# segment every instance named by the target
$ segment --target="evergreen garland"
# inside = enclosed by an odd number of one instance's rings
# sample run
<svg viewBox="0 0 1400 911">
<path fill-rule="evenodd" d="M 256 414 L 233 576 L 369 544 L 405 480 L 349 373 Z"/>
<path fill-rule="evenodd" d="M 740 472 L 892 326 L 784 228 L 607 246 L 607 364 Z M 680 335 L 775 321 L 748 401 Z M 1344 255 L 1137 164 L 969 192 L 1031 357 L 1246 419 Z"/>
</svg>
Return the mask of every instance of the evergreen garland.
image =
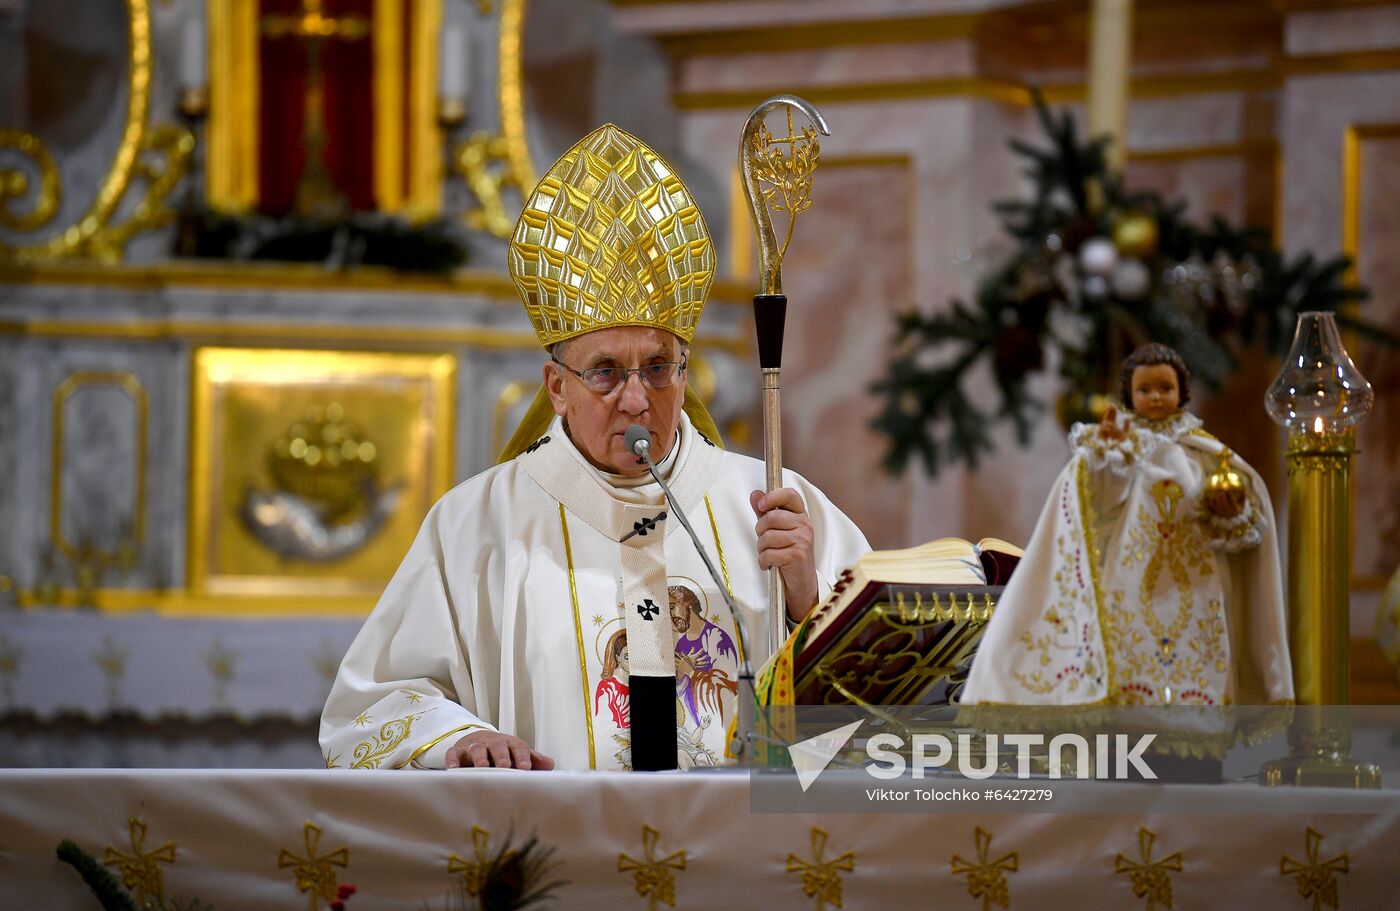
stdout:
<svg viewBox="0 0 1400 911">
<path fill-rule="evenodd" d="M 1373 341 L 1400 346 L 1400 337 L 1356 318 L 1348 305 L 1365 300 L 1366 291 L 1343 283 L 1350 263 L 1344 256 L 1321 262 L 1308 253 L 1289 259 L 1273 246 L 1267 231 L 1233 228 L 1217 217 L 1201 228 L 1184 219 L 1185 202 L 1170 202 L 1155 192 L 1129 192 L 1106 162 L 1107 136 L 1081 143 L 1071 114 L 1054 115 L 1037 95 L 1036 111 L 1050 143 L 1047 149 L 1012 139 L 1009 147 L 1027 162 L 1035 197 L 998 203 L 993 207 L 1017 245 L 1012 257 L 981 282 L 973 302 L 954 299 L 947 311 L 931 314 L 909 311 L 896 316 L 895 351 L 886 376 L 871 387 L 884 403 L 872 426 L 889 440 L 884 467 L 898 474 L 918 455 L 930 475 L 957 461 L 975 468 L 979 456 L 993 449 L 992 430 L 1008 422 L 1023 446 L 1046 407 L 1029 388 L 1030 377 L 1053 360 L 1073 399 L 1112 391 L 1120 360 L 1139 344 L 1157 340 L 1179 350 L 1198 380 L 1214 390 L 1237 368 L 1239 355 L 1249 347 L 1280 355 L 1286 353 L 1300 311 L 1334 311 L 1339 325 Z M 990 374 L 991 404 L 980 404 L 968 394 Z"/>
<path fill-rule="evenodd" d="M 465 264 L 468 253 L 458 224 L 446 218 L 417 223 L 377 213 L 355 212 L 331 219 L 301 217 L 233 216 L 199 208 L 182 214 L 177 240 L 177 251 L 181 256 L 248 261 L 310 262 L 341 270 L 359 266 L 380 266 L 413 273 L 445 274 Z"/>
</svg>

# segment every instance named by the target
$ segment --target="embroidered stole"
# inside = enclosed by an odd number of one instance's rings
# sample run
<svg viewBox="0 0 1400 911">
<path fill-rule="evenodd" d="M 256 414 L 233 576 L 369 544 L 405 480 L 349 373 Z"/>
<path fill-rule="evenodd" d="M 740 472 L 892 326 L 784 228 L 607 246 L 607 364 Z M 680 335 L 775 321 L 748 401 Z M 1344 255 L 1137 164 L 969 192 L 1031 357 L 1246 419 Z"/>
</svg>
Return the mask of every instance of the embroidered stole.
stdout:
<svg viewBox="0 0 1400 911">
<path fill-rule="evenodd" d="M 628 647 L 632 766 L 639 771 L 677 768 L 675 636 L 669 609 L 665 540 L 674 524 L 677 534 L 684 535 L 662 494 L 655 504 L 632 504 L 616 498 L 612 489 L 582 463 L 582 457 L 565 436 L 558 419 L 548 433 L 518 457 L 524 471 L 567 510 L 595 530 L 618 543 L 618 598 L 623 606 Z M 669 480 L 673 494 L 687 514 L 694 515 L 719 472 L 722 456 L 720 449 L 702 443 L 683 419 L 676 462 Z"/>
</svg>

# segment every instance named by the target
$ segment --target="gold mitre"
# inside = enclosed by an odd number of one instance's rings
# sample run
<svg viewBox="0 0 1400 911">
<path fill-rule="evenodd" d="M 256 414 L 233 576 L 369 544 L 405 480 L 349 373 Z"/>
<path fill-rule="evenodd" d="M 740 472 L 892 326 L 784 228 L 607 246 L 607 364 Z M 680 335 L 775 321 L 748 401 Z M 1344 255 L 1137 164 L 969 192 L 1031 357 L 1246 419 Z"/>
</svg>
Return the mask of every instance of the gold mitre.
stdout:
<svg viewBox="0 0 1400 911">
<path fill-rule="evenodd" d="M 594 330 L 619 326 L 644 326 L 664 329 L 691 342 L 713 279 L 715 259 L 709 232 L 696 202 L 669 164 L 652 149 L 616 125 L 606 124 L 580 140 L 550 168 L 526 200 L 509 245 L 509 270 L 542 346 L 547 346 Z"/>
</svg>

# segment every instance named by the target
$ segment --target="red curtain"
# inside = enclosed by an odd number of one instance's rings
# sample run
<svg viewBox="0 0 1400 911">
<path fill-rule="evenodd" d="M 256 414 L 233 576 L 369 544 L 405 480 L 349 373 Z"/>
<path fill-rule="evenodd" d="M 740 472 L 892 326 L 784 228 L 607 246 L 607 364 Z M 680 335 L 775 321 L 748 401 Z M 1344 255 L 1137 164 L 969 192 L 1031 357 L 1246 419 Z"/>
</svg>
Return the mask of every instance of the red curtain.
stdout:
<svg viewBox="0 0 1400 911">
<path fill-rule="evenodd" d="M 269 15 L 298 16 L 303 12 L 302 0 L 260 0 L 260 60 L 259 211 L 277 216 L 291 212 L 305 160 L 303 137 L 307 80 L 307 40 L 291 35 L 275 38 L 261 32 L 262 18 Z M 331 178 L 354 210 L 374 210 L 373 38 L 369 33 L 356 40 L 328 39 L 322 54 L 325 94 L 326 166 Z M 373 0 L 323 0 L 323 14 L 330 17 L 357 16 L 372 24 Z"/>
</svg>

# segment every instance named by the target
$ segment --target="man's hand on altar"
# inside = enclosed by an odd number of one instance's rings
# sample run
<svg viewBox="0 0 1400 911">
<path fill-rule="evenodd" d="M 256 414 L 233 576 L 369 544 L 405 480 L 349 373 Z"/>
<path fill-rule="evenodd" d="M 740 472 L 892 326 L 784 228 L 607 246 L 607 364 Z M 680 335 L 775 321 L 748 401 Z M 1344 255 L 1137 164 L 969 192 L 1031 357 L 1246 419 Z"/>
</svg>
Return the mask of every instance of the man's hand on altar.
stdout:
<svg viewBox="0 0 1400 911">
<path fill-rule="evenodd" d="M 1109 405 L 1101 421 L 1098 434 L 1101 439 L 1112 442 L 1120 441 L 1126 438 L 1128 434 L 1127 428 L 1119 425 L 1117 420 L 1118 416 L 1116 406 Z"/>
<path fill-rule="evenodd" d="M 756 525 L 759 565 L 763 570 L 778 567 L 784 586 L 789 617 L 800 621 L 817 602 L 818 588 L 814 552 L 814 529 L 800 494 L 792 488 L 781 488 L 770 492 L 753 491 L 749 500 L 758 520 Z"/>
<path fill-rule="evenodd" d="M 521 738 L 503 733 L 487 731 L 475 731 L 463 737 L 447 751 L 445 765 L 446 769 L 463 768 L 515 768 L 525 770 L 552 770 L 555 766 L 554 760 L 534 750 Z"/>
</svg>

